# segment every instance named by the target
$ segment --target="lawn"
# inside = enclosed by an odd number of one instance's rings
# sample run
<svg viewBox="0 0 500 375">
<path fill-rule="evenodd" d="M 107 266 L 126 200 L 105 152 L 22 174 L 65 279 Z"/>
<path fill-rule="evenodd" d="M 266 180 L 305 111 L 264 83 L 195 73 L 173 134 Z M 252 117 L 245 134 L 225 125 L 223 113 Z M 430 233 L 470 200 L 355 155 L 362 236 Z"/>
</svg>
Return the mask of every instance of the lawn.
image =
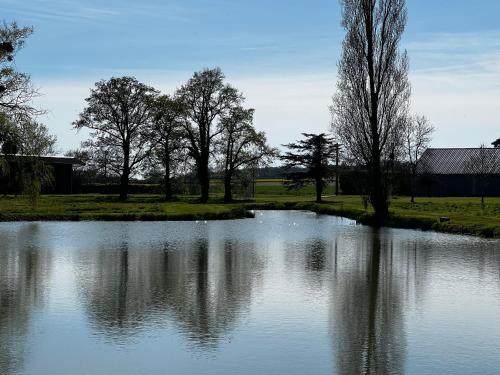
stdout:
<svg viewBox="0 0 500 375">
<path fill-rule="evenodd" d="M 17 198 L 10 196 L 0 198 L 0 220 L 6 221 L 13 220 L 185 220 L 208 219 L 227 219 L 244 217 L 246 210 L 241 204 L 224 204 L 217 202 L 202 205 L 196 203 L 195 199 L 189 199 L 168 203 L 164 202 L 160 196 L 152 195 L 131 195 L 127 202 L 120 202 L 116 196 L 87 194 L 87 195 L 51 196 L 41 196 L 37 207 L 33 209 L 28 199 L 21 197 Z"/>
<path fill-rule="evenodd" d="M 62 196 L 41 196 L 37 208 L 33 209 L 28 199 L 24 197 L 0 196 L 0 221 L 33 220 L 184 220 L 229 219 L 247 217 L 249 209 L 294 209 L 311 210 L 319 213 L 345 216 L 367 224 L 371 224 L 371 207 L 365 211 L 361 197 L 357 196 L 334 196 L 332 187 L 326 188 L 325 203 L 317 204 L 313 201 L 314 192 L 311 186 L 298 191 L 289 191 L 279 181 L 267 180 L 257 182 L 255 198 L 242 199 L 230 204 L 222 203 L 222 192 L 216 192 L 207 204 L 198 204 L 196 197 L 182 196 L 178 201 L 165 203 L 160 195 L 131 195 L 127 202 L 120 202 L 116 196 L 95 194 Z M 500 198 L 487 198 L 485 206 L 481 207 L 480 198 L 417 198 L 413 205 L 408 197 L 393 197 L 390 208 L 391 216 L 386 225 L 395 227 L 416 228 L 500 238 Z M 440 222 L 440 217 L 448 217 L 450 222 Z"/>
</svg>

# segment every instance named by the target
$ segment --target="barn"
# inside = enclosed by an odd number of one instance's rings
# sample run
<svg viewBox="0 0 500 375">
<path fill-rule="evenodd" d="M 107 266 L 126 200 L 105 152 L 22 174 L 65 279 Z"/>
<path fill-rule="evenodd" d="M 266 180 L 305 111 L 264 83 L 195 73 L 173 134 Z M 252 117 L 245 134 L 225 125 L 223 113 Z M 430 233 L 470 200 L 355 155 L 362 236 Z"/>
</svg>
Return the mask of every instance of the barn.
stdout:
<svg viewBox="0 0 500 375">
<path fill-rule="evenodd" d="M 484 196 L 496 197 L 500 196 L 500 148 L 433 148 L 426 150 L 419 162 L 417 184 L 417 196 L 461 196 L 468 197 L 485 195 Z"/>
<path fill-rule="evenodd" d="M 82 165 L 83 163 L 76 158 L 61 156 L 42 156 L 38 158 L 43 161 L 46 165 L 50 166 L 52 170 L 53 180 L 52 184 L 43 188 L 43 193 L 50 194 L 72 194 L 73 190 L 73 167 L 76 165 Z M 18 185 L 16 181 L 15 171 L 19 168 L 15 168 L 15 166 L 24 162 L 28 162 L 33 157 L 20 155 L 0 155 L 2 157 L 8 162 L 11 173 L 6 174 L 0 178 L 0 193 L 5 194 L 19 194 Z"/>
</svg>

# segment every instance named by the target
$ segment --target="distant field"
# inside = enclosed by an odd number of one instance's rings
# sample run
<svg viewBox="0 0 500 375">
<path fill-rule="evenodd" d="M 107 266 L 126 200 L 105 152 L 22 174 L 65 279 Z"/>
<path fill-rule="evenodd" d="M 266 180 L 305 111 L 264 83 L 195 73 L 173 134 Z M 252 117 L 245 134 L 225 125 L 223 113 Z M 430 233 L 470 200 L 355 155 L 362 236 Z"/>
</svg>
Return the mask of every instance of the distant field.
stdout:
<svg viewBox="0 0 500 375">
<path fill-rule="evenodd" d="M 314 196 L 315 192 L 315 186 L 309 185 L 297 190 L 288 188 L 284 183 L 287 180 L 281 179 L 256 179 L 255 192 L 256 197 L 261 195 L 272 196 Z M 223 194 L 223 186 L 222 181 L 214 180 L 211 184 L 211 192 L 217 195 L 219 194 Z M 335 189 L 334 184 L 330 183 L 325 188 L 324 195 L 335 195 Z M 234 192 L 235 197 L 245 198 L 245 196 L 236 188 Z"/>
</svg>

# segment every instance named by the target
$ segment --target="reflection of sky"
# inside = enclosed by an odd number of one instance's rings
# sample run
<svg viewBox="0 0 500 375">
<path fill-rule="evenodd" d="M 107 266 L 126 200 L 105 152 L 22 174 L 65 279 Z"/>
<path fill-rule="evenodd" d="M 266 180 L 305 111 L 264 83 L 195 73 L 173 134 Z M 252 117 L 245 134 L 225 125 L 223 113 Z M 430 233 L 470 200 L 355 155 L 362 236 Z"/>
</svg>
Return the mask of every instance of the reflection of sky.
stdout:
<svg viewBox="0 0 500 375">
<path fill-rule="evenodd" d="M 25 224 L 0 224 L 0 236 L 6 245 L 0 253 L 20 251 L 20 244 L 28 244 L 50 260 L 50 274 L 35 273 L 35 280 L 46 289 L 45 302 L 32 310 L 22 368 L 26 374 L 81 374 L 238 373 L 242 374 L 269 373 L 301 374 L 305 373 L 328 374 L 336 373 L 339 358 L 338 345 L 354 339 L 346 328 L 356 321 L 356 332 L 362 335 L 371 333 L 363 314 L 370 312 L 366 301 L 371 295 L 367 287 L 373 230 L 337 218 L 294 212 L 266 212 L 254 219 L 223 222 L 191 223 L 39 223 L 34 238 L 40 244 L 37 249 Z M 392 348 L 404 362 L 400 365 L 410 374 L 464 374 L 478 369 L 487 374 L 499 365 L 500 329 L 497 324 L 500 308 L 500 287 L 498 242 L 456 236 L 400 230 L 384 230 L 380 233 L 381 253 L 378 299 L 389 303 L 376 305 L 377 317 L 385 317 L 388 321 L 377 320 L 378 349 L 399 345 Z M 188 304 L 201 289 L 183 289 L 182 273 L 195 271 L 200 265 L 190 244 L 199 244 L 202 239 L 208 240 L 207 287 L 205 296 L 210 312 L 197 318 L 181 315 L 195 310 L 184 308 L 177 298 Z M 131 296 L 123 315 L 107 314 L 114 305 L 114 273 L 107 273 L 108 279 L 100 279 L 97 261 L 103 261 L 101 272 L 116 263 L 113 255 L 125 242 L 128 253 L 128 291 Z M 161 280 L 161 262 L 166 238 L 172 243 L 168 248 L 169 278 Z M 209 345 L 200 345 L 201 331 L 213 336 Z M 100 292 L 109 298 L 108 310 L 102 310 Z M 99 323 L 118 317 L 124 320 L 108 324 Z M 25 239 L 20 243 L 15 233 L 23 233 Z"/>
</svg>

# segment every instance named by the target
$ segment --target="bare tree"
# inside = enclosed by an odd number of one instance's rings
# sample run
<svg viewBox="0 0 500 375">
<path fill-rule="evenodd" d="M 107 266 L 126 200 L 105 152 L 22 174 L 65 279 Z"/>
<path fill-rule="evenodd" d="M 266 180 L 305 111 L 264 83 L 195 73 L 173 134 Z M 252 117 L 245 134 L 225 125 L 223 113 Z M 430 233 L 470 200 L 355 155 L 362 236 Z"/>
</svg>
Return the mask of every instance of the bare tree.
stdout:
<svg viewBox="0 0 500 375">
<path fill-rule="evenodd" d="M 164 178 L 165 198 L 168 201 L 172 199 L 172 178 L 179 167 L 186 157 L 184 151 L 186 145 L 184 136 L 185 112 L 183 105 L 179 100 L 170 98 L 168 95 L 162 95 L 155 100 L 153 121 L 151 139 L 155 146 L 150 156 L 150 164 L 153 169 L 157 169 L 157 165 L 161 165 Z"/>
<path fill-rule="evenodd" d="M 108 162 L 110 171 L 120 176 L 120 200 L 127 200 L 130 176 L 134 174 L 143 161 L 149 156 L 151 149 L 149 139 L 150 127 L 153 114 L 154 99 L 157 94 L 156 90 L 138 81 L 131 76 L 98 81 L 86 100 L 87 106 L 81 114 L 78 120 L 73 123 L 75 129 L 87 128 L 92 129 L 91 140 L 86 144 L 90 149 L 95 148 L 106 151 L 109 158 Z"/>
<path fill-rule="evenodd" d="M 479 184 L 479 190 L 481 198 L 481 206 L 484 206 L 485 189 L 488 183 L 488 179 L 491 175 L 500 173 L 500 157 L 498 157 L 498 152 L 494 149 L 487 148 L 483 143 L 478 149 L 472 150 L 471 154 L 464 166 L 464 172 L 473 176 Z"/>
<path fill-rule="evenodd" d="M 15 56 L 23 47 L 26 39 L 32 34 L 33 29 L 29 27 L 18 27 L 15 22 L 8 24 L 4 22 L 0 27 L 0 111 L 12 116 L 22 116 L 25 118 L 45 112 L 32 106 L 32 99 L 39 94 L 32 84 L 29 75 L 16 71 L 15 66 Z"/>
<path fill-rule="evenodd" d="M 222 117 L 219 125 L 220 139 L 217 143 L 218 149 L 223 158 L 224 174 L 224 202 L 230 202 L 233 200 L 232 191 L 232 179 L 239 170 L 257 164 L 267 158 L 272 158 L 278 152 L 268 146 L 265 133 L 261 132 L 257 132 L 253 125 L 253 119 L 254 109 L 244 109 L 240 105 L 231 109 L 227 114 Z"/>
<path fill-rule="evenodd" d="M 406 23 L 406 9 L 405 0 L 341 0 L 343 11 L 342 24 L 347 32 L 343 44 L 343 53 L 338 66 L 339 76 L 337 88 L 331 109 L 333 117 L 333 129 L 348 153 L 356 160 L 366 165 L 370 173 L 370 201 L 374 208 L 376 218 L 380 223 L 388 216 L 389 196 L 388 161 L 393 161 L 401 144 L 410 93 L 410 85 L 408 79 L 408 61 L 406 52 L 400 52 L 399 45 Z"/>
<path fill-rule="evenodd" d="M 312 183 L 315 185 L 316 197 L 316 202 L 320 203 L 322 200 L 322 195 L 326 180 L 330 174 L 329 161 L 336 157 L 337 149 L 337 144 L 334 144 L 333 140 L 324 134 L 311 134 L 303 133 L 305 139 L 298 142 L 285 145 L 290 151 L 286 152 L 281 158 L 285 163 L 285 169 L 293 171 L 288 175 L 290 188 L 299 188 Z M 292 170 L 298 168 L 304 169 L 298 172 Z"/>
<path fill-rule="evenodd" d="M 207 69 L 195 73 L 191 79 L 177 91 L 177 95 L 187 110 L 187 121 L 184 127 L 188 143 L 189 154 L 195 160 L 197 175 L 201 190 L 201 202 L 206 202 L 209 197 L 209 186 L 210 182 L 209 167 L 214 138 L 223 130 L 216 128 L 216 122 L 233 107 L 239 104 L 243 97 L 234 87 L 224 83 L 225 76 L 219 68 Z"/>
<path fill-rule="evenodd" d="M 406 156 L 409 165 L 411 192 L 411 203 L 414 203 L 415 199 L 415 185 L 417 173 L 421 163 L 421 157 L 428 147 L 432 139 L 431 136 L 434 131 L 434 127 L 430 124 L 428 119 L 424 116 L 415 115 L 417 116 L 409 118 L 404 131 L 404 137 Z"/>
</svg>

